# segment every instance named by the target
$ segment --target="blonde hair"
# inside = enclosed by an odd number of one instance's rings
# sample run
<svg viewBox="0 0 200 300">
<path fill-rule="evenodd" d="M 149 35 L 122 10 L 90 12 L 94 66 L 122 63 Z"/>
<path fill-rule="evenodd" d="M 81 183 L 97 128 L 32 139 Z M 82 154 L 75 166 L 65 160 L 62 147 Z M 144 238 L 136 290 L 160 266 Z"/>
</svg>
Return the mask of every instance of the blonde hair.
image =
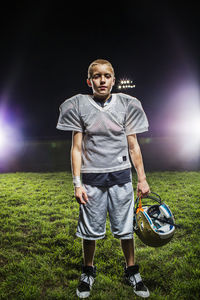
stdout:
<svg viewBox="0 0 200 300">
<path fill-rule="evenodd" d="M 97 59 L 91 63 L 88 68 L 88 78 L 89 80 L 92 76 L 93 72 L 93 68 L 94 66 L 99 64 L 103 65 L 104 64 L 108 65 L 111 69 L 113 73 L 114 76 L 114 70 L 112 65 L 108 60 L 102 59 Z"/>
</svg>

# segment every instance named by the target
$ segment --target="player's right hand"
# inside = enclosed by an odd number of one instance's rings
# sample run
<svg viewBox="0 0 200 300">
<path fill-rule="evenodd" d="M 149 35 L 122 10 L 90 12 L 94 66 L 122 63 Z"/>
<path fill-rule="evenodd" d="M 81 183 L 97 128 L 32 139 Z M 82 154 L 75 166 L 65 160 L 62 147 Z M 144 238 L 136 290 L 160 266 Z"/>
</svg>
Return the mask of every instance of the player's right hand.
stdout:
<svg viewBox="0 0 200 300">
<path fill-rule="evenodd" d="M 88 197 L 86 192 L 84 188 L 82 187 L 84 186 L 79 186 L 81 187 L 75 187 L 75 197 L 78 203 L 81 204 L 86 204 L 88 200 Z"/>
</svg>

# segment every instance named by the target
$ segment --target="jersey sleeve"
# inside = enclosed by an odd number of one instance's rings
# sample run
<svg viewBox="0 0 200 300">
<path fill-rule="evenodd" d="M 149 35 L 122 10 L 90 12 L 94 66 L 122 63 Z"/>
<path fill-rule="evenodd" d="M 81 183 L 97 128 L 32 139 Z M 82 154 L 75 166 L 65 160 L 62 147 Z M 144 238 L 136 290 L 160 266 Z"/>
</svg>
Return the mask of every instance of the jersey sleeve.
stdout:
<svg viewBox="0 0 200 300">
<path fill-rule="evenodd" d="M 145 113 L 140 102 L 140 101 L 135 98 L 133 98 L 129 103 L 127 108 L 126 117 L 125 127 L 126 135 L 128 135 L 140 133 L 147 131 L 148 131 L 149 124 Z"/>
<path fill-rule="evenodd" d="M 62 103 L 59 109 L 60 111 L 58 122 L 56 128 L 61 130 L 70 131 L 75 131 L 82 132 L 84 131 L 83 128 L 82 122 L 80 116 L 78 112 L 78 107 L 75 98 L 71 98 Z"/>
</svg>

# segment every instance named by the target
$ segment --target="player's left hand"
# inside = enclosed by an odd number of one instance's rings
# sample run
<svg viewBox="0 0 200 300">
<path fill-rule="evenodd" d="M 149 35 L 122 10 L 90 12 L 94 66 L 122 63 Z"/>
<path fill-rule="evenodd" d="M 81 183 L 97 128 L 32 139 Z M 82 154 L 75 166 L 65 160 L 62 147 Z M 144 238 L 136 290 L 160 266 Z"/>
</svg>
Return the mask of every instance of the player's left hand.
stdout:
<svg viewBox="0 0 200 300">
<path fill-rule="evenodd" d="M 137 196 L 141 196 L 140 195 L 143 197 L 143 196 L 147 196 L 150 192 L 150 188 L 146 180 L 146 179 L 142 181 L 140 181 L 138 182 L 137 187 Z"/>
</svg>

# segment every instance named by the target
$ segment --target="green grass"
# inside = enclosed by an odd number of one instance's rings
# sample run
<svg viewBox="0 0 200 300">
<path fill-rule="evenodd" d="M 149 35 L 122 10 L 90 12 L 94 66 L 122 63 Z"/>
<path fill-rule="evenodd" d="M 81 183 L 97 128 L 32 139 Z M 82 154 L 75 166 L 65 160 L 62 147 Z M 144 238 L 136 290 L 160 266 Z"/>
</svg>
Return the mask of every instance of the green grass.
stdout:
<svg viewBox="0 0 200 300">
<path fill-rule="evenodd" d="M 0 289 L 0 299 L 16 300 L 31 299 L 41 300 L 76 299 L 75 291 L 81 271 L 82 257 L 81 240 L 75 236 L 77 223 L 79 206 L 73 197 L 73 187 L 71 181 L 71 174 L 62 172 L 58 173 L 17 173 L 0 175 Z M 142 276 L 151 293 L 150 299 L 189 299 L 199 299 L 200 291 L 200 204 L 199 200 L 200 190 L 200 172 L 155 172 L 147 174 L 152 191 L 159 193 L 164 201 L 169 204 L 175 216 L 176 222 L 184 227 L 176 230 L 175 235 L 171 242 L 160 248 L 151 248 L 144 245 L 135 236 L 136 248 L 136 259 L 140 266 Z M 95 260 L 98 271 L 98 275 L 90 299 L 97 300 L 137 299 L 131 288 L 123 283 L 123 275 L 124 259 L 119 245 L 119 241 L 113 238 L 109 228 L 109 220 L 107 226 L 107 233 L 105 239 L 98 241 Z"/>
</svg>

